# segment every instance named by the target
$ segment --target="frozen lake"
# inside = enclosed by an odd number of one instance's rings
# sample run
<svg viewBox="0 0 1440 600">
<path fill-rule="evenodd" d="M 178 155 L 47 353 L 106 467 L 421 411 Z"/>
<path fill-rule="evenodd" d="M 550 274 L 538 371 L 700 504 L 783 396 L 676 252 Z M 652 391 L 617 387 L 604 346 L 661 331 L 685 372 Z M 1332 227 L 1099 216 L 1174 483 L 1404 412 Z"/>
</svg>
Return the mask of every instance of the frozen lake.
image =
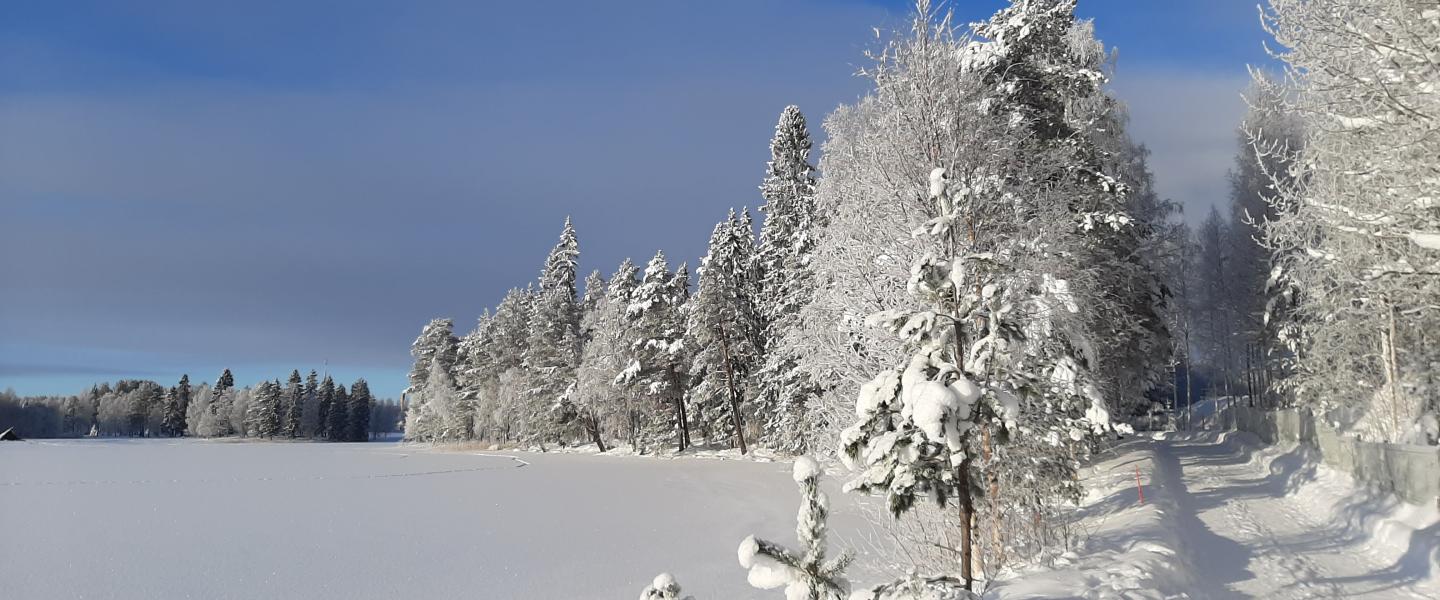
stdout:
<svg viewBox="0 0 1440 600">
<path fill-rule="evenodd" d="M 0 574 L 7 598 L 182 598 L 439 598 L 631 599 L 661 570 L 674 573 L 690 595 L 708 599 L 774 598 L 776 593 L 750 589 L 734 555 L 739 542 L 751 532 L 793 546 L 798 494 L 785 463 L 518 453 L 470 454 L 438 452 L 399 444 L 241 443 L 194 440 L 111 440 L 0 443 Z M 840 496 L 832 479 L 832 553 L 845 541 L 836 538 L 872 531 L 852 500 Z M 851 571 L 862 584 L 873 580 L 859 566 Z"/>
</svg>

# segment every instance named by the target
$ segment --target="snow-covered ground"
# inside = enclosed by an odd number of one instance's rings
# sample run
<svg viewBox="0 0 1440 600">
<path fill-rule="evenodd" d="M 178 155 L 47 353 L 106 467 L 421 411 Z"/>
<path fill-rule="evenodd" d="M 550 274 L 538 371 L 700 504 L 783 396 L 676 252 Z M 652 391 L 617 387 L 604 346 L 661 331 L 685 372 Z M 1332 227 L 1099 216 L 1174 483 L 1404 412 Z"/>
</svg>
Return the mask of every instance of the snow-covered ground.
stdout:
<svg viewBox="0 0 1440 600">
<path fill-rule="evenodd" d="M 663 570 L 674 573 L 687 592 L 706 599 L 773 598 L 775 593 L 750 588 L 736 559 L 736 547 L 750 533 L 792 543 L 799 497 L 788 464 L 690 458 L 669 460 L 567 454 L 442 452 L 396 444 L 234 443 L 187 440 L 80 440 L 9 443 L 0 446 L 0 579 L 4 598 L 201 598 L 630 599 Z M 871 529 L 855 504 L 830 481 L 837 534 Z"/>
<path fill-rule="evenodd" d="M 236 443 L 183 440 L 28 441 L 0 448 L 0 578 L 8 598 L 540 598 L 609 599 L 634 597 L 658 572 L 672 572 L 697 599 L 776 598 L 748 586 L 734 551 L 749 533 L 790 543 L 799 499 L 788 463 L 692 457 L 668 459 L 547 453 L 456 452 L 396 444 Z M 1075 514 L 1084 542 L 1055 569 L 1017 574 L 988 591 L 986 598 L 1440 598 L 1440 517 L 1435 509 L 1410 506 L 1354 485 L 1348 477 L 1318 465 L 1302 446 L 1261 446 L 1250 435 L 1230 434 L 1163 434 L 1126 442 L 1084 473 L 1090 496 Z M 838 491 L 831 477 L 832 547 L 872 548 L 866 502 Z M 895 572 L 875 572 L 883 557 L 862 556 L 850 573 L 856 584 L 870 585 Z"/>
<path fill-rule="evenodd" d="M 997 586 L 987 597 L 1011 599 L 1026 598 L 1440 598 L 1440 516 L 1435 509 L 1412 506 L 1354 484 L 1349 477 L 1320 465 L 1303 445 L 1264 446 L 1247 433 L 1161 434 L 1157 439 L 1136 439 L 1116 448 L 1114 456 L 1086 470 L 1091 495 L 1076 516 L 1089 536 L 1082 550 L 1054 571 L 1025 574 Z M 1136 476 L 1146 497 L 1140 504 Z"/>
</svg>

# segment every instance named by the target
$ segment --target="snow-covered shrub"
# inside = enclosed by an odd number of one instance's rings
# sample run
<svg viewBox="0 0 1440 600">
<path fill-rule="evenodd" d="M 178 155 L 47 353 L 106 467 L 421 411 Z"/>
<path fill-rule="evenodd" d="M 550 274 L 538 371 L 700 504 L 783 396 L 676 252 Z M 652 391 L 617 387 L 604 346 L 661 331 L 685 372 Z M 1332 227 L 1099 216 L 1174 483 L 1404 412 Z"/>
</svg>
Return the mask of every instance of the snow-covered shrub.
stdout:
<svg viewBox="0 0 1440 600">
<path fill-rule="evenodd" d="M 743 540 L 738 549 L 739 564 L 748 570 L 747 579 L 752 586 L 762 589 L 784 588 L 786 600 L 843 600 L 849 591 L 849 584 L 842 574 L 852 559 L 847 553 L 830 560 L 825 560 L 826 547 L 825 540 L 828 512 L 828 499 L 818 486 L 822 471 L 817 462 L 810 457 L 802 457 L 793 464 L 793 477 L 802 492 L 802 501 L 797 518 L 797 534 L 804 553 L 797 554 L 776 543 L 750 536 Z"/>
<path fill-rule="evenodd" d="M 681 597 L 682 589 L 673 576 L 668 573 L 661 573 L 655 577 L 651 584 L 643 589 L 638 600 L 695 600 L 690 596 Z"/>
</svg>

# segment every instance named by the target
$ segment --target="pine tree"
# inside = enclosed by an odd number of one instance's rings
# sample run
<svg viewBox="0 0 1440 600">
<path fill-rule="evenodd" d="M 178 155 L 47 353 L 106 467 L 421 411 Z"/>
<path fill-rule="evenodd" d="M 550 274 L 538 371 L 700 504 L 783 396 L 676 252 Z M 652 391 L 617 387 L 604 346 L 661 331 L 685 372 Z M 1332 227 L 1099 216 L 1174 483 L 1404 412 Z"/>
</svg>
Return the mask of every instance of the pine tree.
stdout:
<svg viewBox="0 0 1440 600">
<path fill-rule="evenodd" d="M 851 556 L 846 553 L 831 561 L 825 561 L 828 500 L 818 484 L 822 473 L 818 464 L 810 457 L 801 457 L 793 464 L 793 477 L 802 494 L 802 502 L 798 516 L 796 532 L 804 551 L 798 555 L 775 543 L 749 536 L 740 545 L 738 553 L 740 565 L 748 570 L 748 580 L 752 586 L 762 589 L 772 589 L 784 587 L 787 600 L 843 600 L 849 596 L 850 586 L 842 574 L 851 561 Z"/>
<path fill-rule="evenodd" d="M 335 380 L 326 375 L 324 380 L 320 382 L 320 386 L 316 393 L 316 400 L 315 437 L 322 439 L 330 439 L 330 412 L 335 404 Z"/>
<path fill-rule="evenodd" d="M 683 306 L 688 290 L 688 272 L 671 273 L 663 252 L 658 252 L 647 266 L 641 284 L 632 292 L 626 311 L 630 321 L 628 350 L 629 362 L 618 380 L 649 400 L 650 407 L 642 408 L 644 424 L 639 427 L 646 436 L 667 437 L 666 430 L 673 429 L 675 443 L 681 451 L 689 445 L 684 396 L 685 362 Z M 673 409 L 673 419 L 666 419 L 661 415 Z"/>
<path fill-rule="evenodd" d="M 189 407 L 191 392 L 188 376 L 183 374 L 176 387 L 172 388 L 168 395 L 162 422 L 162 434 L 171 437 L 184 436 L 187 425 L 186 419 Z"/>
<path fill-rule="evenodd" d="M 246 413 L 245 423 L 248 435 L 266 438 L 275 437 L 281 433 L 281 413 L 282 393 L 278 381 L 266 381 L 259 384 L 255 389 Z"/>
<path fill-rule="evenodd" d="M 347 441 L 361 442 L 368 441 L 369 437 L 371 412 L 373 401 L 367 382 L 362 378 L 354 382 L 351 387 L 352 392 L 348 404 Z"/>
<path fill-rule="evenodd" d="M 547 258 L 540 277 L 538 292 L 531 306 L 527 335 L 528 339 L 523 359 L 529 386 L 529 406 L 524 415 L 530 422 L 529 428 L 536 441 L 544 442 L 558 422 L 564 420 L 568 405 L 564 398 L 573 385 L 580 358 L 581 343 L 580 328 L 580 310 L 576 298 L 577 263 L 579 254 L 574 228 L 567 217 L 560 240 Z"/>
<path fill-rule="evenodd" d="M 591 357 L 584 360 L 581 375 L 581 393 L 594 393 L 604 389 L 608 383 L 619 404 L 615 407 L 623 416 L 625 438 L 629 440 L 632 451 L 640 451 L 644 413 L 641 409 L 638 390 L 627 372 L 635 354 L 632 342 L 632 320 L 629 310 L 630 302 L 639 284 L 639 268 L 627 257 L 608 281 L 605 296 L 605 311 L 596 315 L 591 340 L 602 340 L 608 349 L 595 344 Z"/>
<path fill-rule="evenodd" d="M 759 411 L 765 422 L 763 436 L 769 446 L 793 452 L 805 451 L 805 441 L 803 437 L 806 403 L 820 392 L 814 381 L 798 368 L 795 350 L 781 341 L 799 326 L 799 310 L 808 303 L 815 280 L 810 260 L 815 248 L 815 230 L 819 224 L 814 196 L 816 189 L 815 167 L 808 161 L 812 145 L 804 115 L 793 105 L 783 109 L 770 145 L 771 157 L 761 189 L 765 204 L 760 208 L 765 214 L 758 247 L 755 251 L 755 276 L 758 283 L 756 306 L 763 330 L 760 338 L 763 366 L 757 379 Z"/>
<path fill-rule="evenodd" d="M 334 394 L 327 415 L 327 439 L 333 442 L 342 442 L 348 440 L 350 418 L 349 414 L 350 406 L 350 400 L 345 387 L 343 384 L 334 386 Z"/>
<path fill-rule="evenodd" d="M 222 373 L 217 380 L 211 391 L 211 397 L 207 407 L 207 414 L 203 416 L 204 432 L 200 435 L 213 436 L 226 436 L 236 433 L 230 419 L 230 414 L 233 407 L 234 397 L 234 380 L 231 372 L 227 367 Z"/>
<path fill-rule="evenodd" d="M 585 293 L 581 303 L 581 330 L 582 348 L 574 384 L 566 395 L 565 401 L 570 405 L 574 418 L 600 452 L 607 450 L 602 430 L 602 421 L 614 411 L 616 391 L 612 383 L 619 370 L 618 361 L 621 349 L 618 324 L 623 321 L 623 316 L 610 301 L 609 287 L 597 269 L 589 275 L 585 282 Z"/>
<path fill-rule="evenodd" d="M 721 428 L 727 425 L 736 444 L 743 454 L 747 451 L 742 414 L 742 406 L 751 375 L 759 368 L 760 348 L 757 342 L 763 332 L 755 301 L 757 287 L 753 275 L 753 231 L 743 224 L 732 210 L 727 221 L 717 224 L 712 234 L 708 252 L 699 270 L 699 289 L 687 308 L 687 342 L 695 351 L 691 372 L 699 382 L 691 391 L 701 428 L 708 432 L 712 424 Z"/>
<path fill-rule="evenodd" d="M 312 369 L 307 375 L 302 393 L 303 401 L 303 409 L 301 423 L 301 434 L 308 437 L 316 438 L 321 437 L 320 426 L 321 419 L 319 415 L 319 391 L 318 374 Z"/>
<path fill-rule="evenodd" d="M 283 394 L 282 403 L 281 426 L 279 435 L 294 438 L 300 436 L 300 427 L 304 406 L 304 390 L 298 370 L 292 370 Z"/>
<path fill-rule="evenodd" d="M 434 319 L 424 326 L 421 333 L 412 344 L 411 353 L 414 358 L 414 365 L 409 374 L 410 389 L 418 389 L 423 387 L 432 361 L 438 359 L 445 368 L 453 373 L 453 369 L 458 360 L 458 340 L 453 333 L 453 321 L 449 319 Z"/>
</svg>

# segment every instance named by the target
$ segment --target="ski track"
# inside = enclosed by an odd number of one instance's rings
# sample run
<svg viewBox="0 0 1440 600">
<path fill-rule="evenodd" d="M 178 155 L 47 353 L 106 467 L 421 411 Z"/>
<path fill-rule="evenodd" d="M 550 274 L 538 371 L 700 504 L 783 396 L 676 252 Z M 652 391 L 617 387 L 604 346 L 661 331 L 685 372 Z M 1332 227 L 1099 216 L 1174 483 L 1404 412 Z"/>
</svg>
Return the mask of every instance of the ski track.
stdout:
<svg viewBox="0 0 1440 600">
<path fill-rule="evenodd" d="M 1182 541 L 1196 567 L 1197 588 L 1191 594 L 1197 598 L 1309 599 L 1314 598 L 1440 598 L 1440 589 L 1429 579 L 1385 578 L 1393 563 L 1382 558 L 1360 537 L 1288 492 L 1314 475 L 1314 463 L 1287 459 L 1293 452 L 1267 460 L 1255 460 L 1259 449 L 1223 438 L 1219 441 L 1196 438 L 1155 442 L 1158 469 L 1179 471 L 1156 474 L 1172 490 L 1186 513 L 1179 529 Z M 1235 552 L 1246 558 L 1243 568 L 1239 568 Z"/>
</svg>

